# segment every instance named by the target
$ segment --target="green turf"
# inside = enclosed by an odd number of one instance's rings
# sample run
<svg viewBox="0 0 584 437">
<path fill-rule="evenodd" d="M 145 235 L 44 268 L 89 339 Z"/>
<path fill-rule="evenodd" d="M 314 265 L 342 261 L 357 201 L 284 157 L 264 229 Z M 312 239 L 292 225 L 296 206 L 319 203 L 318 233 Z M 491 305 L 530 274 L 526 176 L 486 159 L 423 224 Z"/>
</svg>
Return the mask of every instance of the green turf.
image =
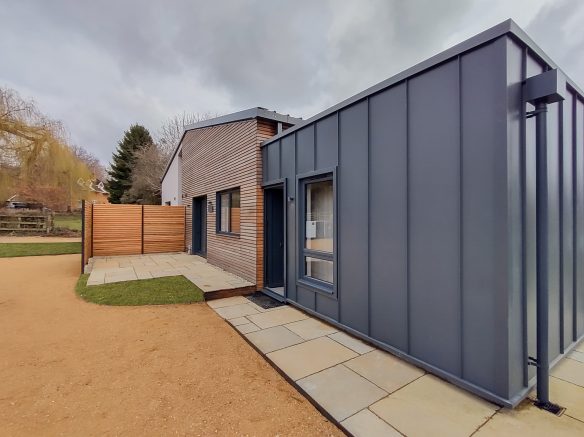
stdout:
<svg viewBox="0 0 584 437">
<path fill-rule="evenodd" d="M 183 276 L 173 276 L 150 279 L 111 283 L 107 284 L 87 286 L 88 274 L 82 274 L 79 279 L 76 288 L 77 294 L 86 301 L 102 305 L 123 306 L 176 304 L 200 302 L 204 300 L 202 291 L 195 285 Z"/>
<path fill-rule="evenodd" d="M 0 243 L 0 258 L 15 257 L 49 255 L 72 254 L 81 253 L 81 242 L 52 242 L 50 243 Z"/>
<path fill-rule="evenodd" d="M 54 227 L 59 228 L 64 228 L 75 231 L 81 231 L 82 226 L 81 221 L 81 215 L 68 214 L 66 215 L 54 215 Z"/>
</svg>

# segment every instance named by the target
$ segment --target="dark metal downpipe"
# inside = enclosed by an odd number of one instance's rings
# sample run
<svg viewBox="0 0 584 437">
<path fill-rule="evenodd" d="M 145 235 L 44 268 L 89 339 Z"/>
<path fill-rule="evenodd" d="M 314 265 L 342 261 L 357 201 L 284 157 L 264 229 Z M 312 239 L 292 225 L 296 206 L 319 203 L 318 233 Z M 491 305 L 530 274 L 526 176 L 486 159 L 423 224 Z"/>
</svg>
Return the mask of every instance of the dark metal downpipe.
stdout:
<svg viewBox="0 0 584 437">
<path fill-rule="evenodd" d="M 537 301 L 536 305 L 537 323 L 537 406 L 547 410 L 550 404 L 549 397 L 549 298 L 548 265 L 548 176 L 547 153 L 547 104 L 539 101 L 533 114 L 536 119 L 536 223 L 537 282 Z"/>
<path fill-rule="evenodd" d="M 548 258 L 549 251 L 548 244 L 548 203 L 549 199 L 547 141 L 547 105 L 564 100 L 566 90 L 565 77 L 557 70 L 549 70 L 541 74 L 531 77 L 525 81 L 523 91 L 524 101 L 535 105 L 535 110 L 527 114 L 527 118 L 536 117 L 536 263 L 537 267 L 536 278 L 536 306 L 537 326 L 536 331 L 537 341 L 537 358 L 529 357 L 529 364 L 537 366 L 537 397 L 536 406 L 547 411 L 557 414 L 562 411 L 561 407 L 549 401 L 549 303 Z"/>
</svg>

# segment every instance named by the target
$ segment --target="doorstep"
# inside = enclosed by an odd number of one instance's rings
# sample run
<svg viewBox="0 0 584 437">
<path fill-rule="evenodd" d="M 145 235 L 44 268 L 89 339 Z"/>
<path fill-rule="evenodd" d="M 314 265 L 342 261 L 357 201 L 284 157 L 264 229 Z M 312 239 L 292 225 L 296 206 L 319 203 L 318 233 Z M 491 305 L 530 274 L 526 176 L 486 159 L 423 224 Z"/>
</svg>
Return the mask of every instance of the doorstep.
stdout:
<svg viewBox="0 0 584 437">
<path fill-rule="evenodd" d="M 499 407 L 337 329 L 289 305 L 265 309 L 242 296 L 212 301 L 207 304 L 229 324 L 326 417 L 348 434 L 355 436 L 419 436 L 434 435 L 465 436 L 516 435 L 520 434 L 549 435 L 551 431 L 558 430 L 555 434 L 584 436 L 584 388 L 577 384 L 584 375 L 584 362 L 578 361 L 581 355 L 574 353 L 568 364 L 558 370 L 550 385 L 556 401 L 567 409 L 561 418 L 538 409 L 528 399 L 513 410 Z M 575 349 L 582 354 L 583 346 Z"/>
</svg>

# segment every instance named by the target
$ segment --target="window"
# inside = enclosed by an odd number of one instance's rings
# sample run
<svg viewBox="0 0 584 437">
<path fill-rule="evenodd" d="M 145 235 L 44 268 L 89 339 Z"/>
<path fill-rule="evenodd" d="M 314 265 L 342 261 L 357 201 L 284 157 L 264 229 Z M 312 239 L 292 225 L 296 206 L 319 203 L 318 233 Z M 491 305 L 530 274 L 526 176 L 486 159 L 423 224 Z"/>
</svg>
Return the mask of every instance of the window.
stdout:
<svg viewBox="0 0 584 437">
<path fill-rule="evenodd" d="M 240 234 L 240 188 L 230 190 L 217 193 L 217 233 L 236 234 Z"/>
<path fill-rule="evenodd" d="M 334 243 L 334 193 L 332 175 L 327 175 L 323 177 L 308 179 L 302 182 L 301 187 L 303 195 L 303 231 L 301 235 L 302 240 L 301 244 L 303 248 L 301 263 L 303 267 L 303 278 L 321 288 L 332 291 L 334 279 L 334 256 L 333 251 Z"/>
</svg>

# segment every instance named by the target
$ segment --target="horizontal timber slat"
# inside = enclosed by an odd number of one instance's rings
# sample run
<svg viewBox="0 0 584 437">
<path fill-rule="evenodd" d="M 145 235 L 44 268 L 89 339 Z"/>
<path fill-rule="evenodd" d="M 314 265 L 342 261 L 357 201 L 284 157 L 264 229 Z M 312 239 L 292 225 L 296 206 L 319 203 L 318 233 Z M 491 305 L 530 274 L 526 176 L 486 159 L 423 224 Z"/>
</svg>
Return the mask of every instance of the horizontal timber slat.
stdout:
<svg viewBox="0 0 584 437">
<path fill-rule="evenodd" d="M 260 143 L 277 133 L 277 123 L 271 120 L 253 119 L 190 130 L 185 135 L 182 141 L 181 199 L 189 214 L 186 226 L 185 240 L 189 246 L 192 241 L 192 201 L 194 197 L 205 196 L 208 204 L 206 236 L 207 240 L 207 261 L 237 275 L 255 284 L 258 288 L 262 288 L 263 276 L 263 192 L 261 187 L 262 177 Z M 240 189 L 239 229 L 236 235 L 224 235 L 216 231 L 217 209 L 217 193 L 229 189 Z"/>
<path fill-rule="evenodd" d="M 144 242 L 143 253 L 178 252 L 184 251 L 185 227 L 185 206 L 162 206 L 144 205 L 143 231 L 144 235 Z"/>
<path fill-rule="evenodd" d="M 87 206 L 85 216 L 85 244 L 84 251 L 86 260 L 93 256 L 103 256 L 130 255 L 146 253 L 179 252 L 184 251 L 185 231 L 185 207 L 181 206 L 96 204 Z"/>
</svg>

